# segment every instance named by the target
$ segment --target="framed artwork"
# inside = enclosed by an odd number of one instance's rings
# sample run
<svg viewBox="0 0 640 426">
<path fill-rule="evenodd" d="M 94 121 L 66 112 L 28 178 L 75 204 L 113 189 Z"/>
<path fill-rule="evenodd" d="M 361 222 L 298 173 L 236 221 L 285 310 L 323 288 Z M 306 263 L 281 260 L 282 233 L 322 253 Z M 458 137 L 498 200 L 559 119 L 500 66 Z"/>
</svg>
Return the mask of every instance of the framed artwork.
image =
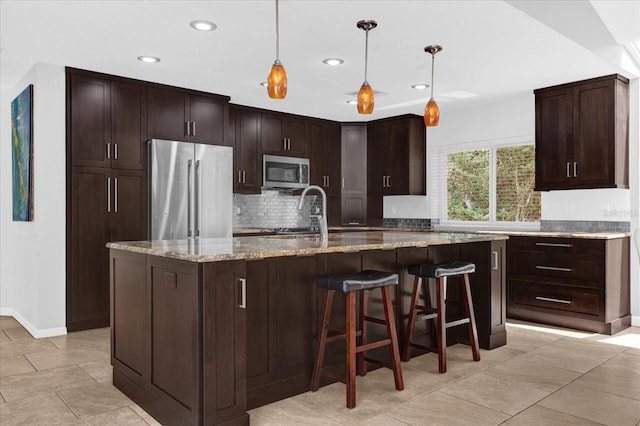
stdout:
<svg viewBox="0 0 640 426">
<path fill-rule="evenodd" d="M 11 103 L 12 180 L 13 221 L 31 221 L 33 217 L 33 195 L 32 172 L 33 150 L 33 85 L 28 85 Z"/>
</svg>

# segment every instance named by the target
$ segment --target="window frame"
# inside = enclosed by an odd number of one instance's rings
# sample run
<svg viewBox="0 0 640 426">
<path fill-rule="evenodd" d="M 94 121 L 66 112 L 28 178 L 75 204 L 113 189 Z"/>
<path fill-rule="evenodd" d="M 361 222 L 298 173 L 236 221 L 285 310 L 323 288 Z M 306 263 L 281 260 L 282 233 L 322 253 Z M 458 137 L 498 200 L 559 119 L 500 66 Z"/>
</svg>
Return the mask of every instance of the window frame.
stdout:
<svg viewBox="0 0 640 426">
<path fill-rule="evenodd" d="M 436 173 L 441 173 L 445 176 L 434 176 L 435 188 L 433 188 L 437 198 L 436 217 L 440 217 L 439 224 L 433 228 L 445 228 L 449 227 L 476 229 L 495 229 L 500 230 L 505 229 L 531 231 L 536 231 L 540 229 L 540 222 L 496 221 L 497 181 L 497 149 L 527 145 L 533 145 L 535 150 L 535 143 L 533 137 L 520 137 L 506 139 L 459 144 L 445 145 L 435 148 L 432 163 L 432 169 Z M 489 150 L 489 221 L 465 221 L 448 219 L 448 195 L 447 158 L 449 154 L 476 150 Z"/>
</svg>

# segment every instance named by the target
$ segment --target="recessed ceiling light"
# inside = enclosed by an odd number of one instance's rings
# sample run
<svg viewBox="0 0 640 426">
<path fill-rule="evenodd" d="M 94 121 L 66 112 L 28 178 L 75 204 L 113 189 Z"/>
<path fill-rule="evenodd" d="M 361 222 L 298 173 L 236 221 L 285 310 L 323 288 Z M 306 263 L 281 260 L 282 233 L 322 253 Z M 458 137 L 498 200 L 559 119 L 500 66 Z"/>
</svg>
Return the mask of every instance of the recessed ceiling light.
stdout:
<svg viewBox="0 0 640 426">
<path fill-rule="evenodd" d="M 201 31 L 212 31 L 217 29 L 217 25 L 209 21 L 199 20 L 197 20 L 195 21 L 190 22 L 190 26 L 195 29 Z"/>
<path fill-rule="evenodd" d="M 411 86 L 414 89 L 419 90 L 423 90 L 429 87 L 429 85 L 424 83 L 418 83 L 420 84 L 415 84 Z"/>
<path fill-rule="evenodd" d="M 155 63 L 160 62 L 160 58 L 152 56 L 139 56 L 136 58 L 140 61 L 147 63 Z"/>
<path fill-rule="evenodd" d="M 340 65 L 344 63 L 344 60 L 337 58 L 328 58 L 321 61 L 325 64 L 332 66 L 336 66 Z"/>
<path fill-rule="evenodd" d="M 347 101 L 346 102 L 346 103 L 351 105 L 355 105 L 357 104 L 357 100 L 349 100 Z"/>
</svg>

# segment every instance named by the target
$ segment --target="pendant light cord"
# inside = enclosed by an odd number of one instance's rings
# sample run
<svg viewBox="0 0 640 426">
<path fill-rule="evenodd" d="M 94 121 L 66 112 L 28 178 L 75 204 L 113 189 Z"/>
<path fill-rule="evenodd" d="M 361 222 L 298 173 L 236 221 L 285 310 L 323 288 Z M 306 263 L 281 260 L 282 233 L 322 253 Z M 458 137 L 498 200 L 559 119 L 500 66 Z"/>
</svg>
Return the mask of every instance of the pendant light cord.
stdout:
<svg viewBox="0 0 640 426">
<path fill-rule="evenodd" d="M 366 33 L 365 42 L 365 71 L 364 80 L 366 83 L 367 79 L 367 75 L 368 57 L 368 34 L 369 30 L 368 29 L 364 32 Z"/>
<path fill-rule="evenodd" d="M 278 0 L 276 0 L 276 61 L 279 61 L 279 13 Z"/>
<path fill-rule="evenodd" d="M 431 89 L 431 99 L 433 99 L 433 91 L 434 73 L 434 59 L 435 55 L 436 54 L 432 53 L 432 72 Z"/>
</svg>

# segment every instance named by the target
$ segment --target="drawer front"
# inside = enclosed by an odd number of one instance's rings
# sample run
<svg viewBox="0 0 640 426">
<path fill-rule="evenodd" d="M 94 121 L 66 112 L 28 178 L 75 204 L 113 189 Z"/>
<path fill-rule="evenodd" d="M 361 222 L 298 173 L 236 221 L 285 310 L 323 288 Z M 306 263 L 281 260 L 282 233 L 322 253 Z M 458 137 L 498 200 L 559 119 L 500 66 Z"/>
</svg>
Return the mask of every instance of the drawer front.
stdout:
<svg viewBox="0 0 640 426">
<path fill-rule="evenodd" d="M 598 258 L 586 255 L 578 255 L 556 254 L 543 251 L 520 251 L 512 250 L 509 254 L 510 256 L 509 267 L 510 278 L 527 277 L 539 277 L 550 278 L 554 281 L 564 282 L 578 284 L 574 281 L 584 281 L 579 284 L 596 287 L 601 286 L 604 278 L 604 256 Z"/>
<path fill-rule="evenodd" d="M 552 256 L 563 255 L 575 255 L 599 257 L 603 257 L 605 253 L 605 240 L 570 238 L 536 237 L 510 237 L 508 241 L 509 250 L 536 251 L 542 251 Z"/>
<path fill-rule="evenodd" d="M 595 289 L 589 288 L 537 283 L 521 281 L 510 281 L 510 303 L 534 307 L 552 309 L 557 311 L 570 312 L 599 316 L 603 311 L 603 291 Z"/>
</svg>

